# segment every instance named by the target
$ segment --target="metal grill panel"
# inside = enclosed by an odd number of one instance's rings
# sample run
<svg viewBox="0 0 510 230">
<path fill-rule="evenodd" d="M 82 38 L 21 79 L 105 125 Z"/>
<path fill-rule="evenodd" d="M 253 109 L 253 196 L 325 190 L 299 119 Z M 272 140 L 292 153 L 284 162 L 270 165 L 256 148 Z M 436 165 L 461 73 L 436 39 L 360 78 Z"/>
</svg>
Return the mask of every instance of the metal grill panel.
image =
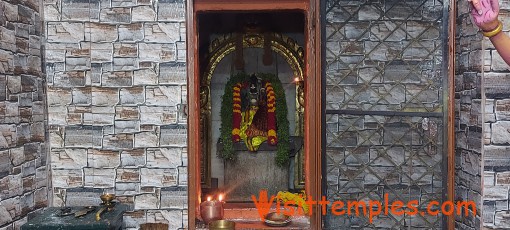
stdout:
<svg viewBox="0 0 510 230">
<path fill-rule="evenodd" d="M 434 117 L 418 117 L 396 116 L 362 115 L 328 114 L 326 131 L 327 145 L 326 161 L 327 173 L 327 198 L 331 201 L 340 200 L 346 202 L 350 200 L 376 200 L 382 202 L 387 193 L 390 205 L 393 201 L 399 200 L 406 203 L 412 200 L 418 200 L 419 211 L 427 212 L 426 208 L 430 201 L 437 201 L 441 202 L 443 193 L 442 146 L 443 135 L 442 118 Z M 413 215 L 405 216 L 379 216 L 380 221 L 368 222 L 368 218 L 358 218 L 354 216 L 337 216 L 330 214 L 326 220 L 326 226 L 331 229 L 364 227 L 401 229 L 407 227 L 432 229 L 441 227 L 441 216 Z"/>
<path fill-rule="evenodd" d="M 424 0 L 418 1 L 337 1 L 329 0 L 326 11 L 326 60 L 327 64 L 326 77 L 326 91 L 327 109 L 350 109 L 368 111 L 411 111 L 440 112 L 442 108 L 442 93 L 443 77 L 442 73 L 443 59 L 443 41 L 441 32 L 443 13 L 443 4 L 439 1 Z"/>
<path fill-rule="evenodd" d="M 391 201 L 399 200 L 405 203 L 411 200 L 418 200 L 420 214 L 397 216 L 392 215 L 376 217 L 371 224 L 365 216 L 335 215 L 329 212 L 325 219 L 325 228 L 330 229 L 368 228 L 387 229 L 441 229 L 443 216 L 420 215 L 431 201 L 442 202 L 445 189 L 444 153 L 444 83 L 447 71 L 444 66 L 446 37 L 445 32 L 446 7 L 442 1 L 426 0 L 398 1 L 359 1 L 327 0 L 325 19 L 326 41 L 325 45 L 326 61 L 326 146 L 327 196 L 330 201 L 373 200 L 383 201 L 386 194 Z"/>
</svg>

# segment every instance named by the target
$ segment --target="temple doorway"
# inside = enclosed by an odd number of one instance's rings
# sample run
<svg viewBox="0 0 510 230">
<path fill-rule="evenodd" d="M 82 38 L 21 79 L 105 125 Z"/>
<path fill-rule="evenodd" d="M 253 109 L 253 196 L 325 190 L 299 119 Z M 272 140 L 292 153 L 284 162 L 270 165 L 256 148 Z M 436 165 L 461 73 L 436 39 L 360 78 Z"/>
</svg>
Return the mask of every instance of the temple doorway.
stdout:
<svg viewBox="0 0 510 230">
<path fill-rule="evenodd" d="M 269 194 L 276 195 L 278 191 L 289 191 L 298 192 L 304 188 L 303 157 L 303 96 L 304 14 L 296 11 L 280 11 L 276 13 L 266 12 L 234 13 L 205 13 L 198 15 L 199 29 L 201 83 L 201 133 L 202 138 L 201 179 L 203 197 L 213 194 L 225 193 L 229 202 L 252 202 L 251 195 L 256 195 L 262 190 L 267 190 Z"/>
<path fill-rule="evenodd" d="M 209 1 L 194 1 L 192 19 L 187 26 L 193 36 L 188 36 L 188 48 L 194 51 L 188 59 L 193 63 L 193 79 L 189 86 L 189 129 L 198 131 L 190 134 L 189 152 L 190 162 L 190 196 L 197 197 L 197 202 L 190 198 L 190 210 L 197 210 L 189 216 L 199 222 L 190 221 L 190 227 L 202 225 L 197 208 L 202 201 L 222 195 L 226 203 L 225 218 L 244 224 L 251 222 L 261 224 L 251 196 L 259 196 L 260 191 L 267 191 L 270 196 L 282 191 L 311 195 L 315 200 L 320 194 L 321 181 L 320 177 L 321 107 L 321 79 L 315 62 L 321 53 L 313 52 L 318 31 L 311 27 L 313 19 L 309 1 L 288 1 L 277 5 L 269 1 L 216 3 Z M 313 212 L 312 217 L 294 218 L 292 224 L 301 229 L 310 227 L 320 223 L 320 212 Z M 258 228 L 249 224 L 243 227 Z M 248 208 L 255 213 L 247 213 Z"/>
</svg>

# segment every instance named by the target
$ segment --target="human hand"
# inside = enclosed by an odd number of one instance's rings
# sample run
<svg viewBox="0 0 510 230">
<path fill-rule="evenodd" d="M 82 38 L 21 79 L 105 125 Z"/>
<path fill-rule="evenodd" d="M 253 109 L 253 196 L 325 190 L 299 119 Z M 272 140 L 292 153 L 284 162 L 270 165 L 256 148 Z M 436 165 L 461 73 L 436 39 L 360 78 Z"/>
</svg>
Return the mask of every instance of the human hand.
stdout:
<svg viewBox="0 0 510 230">
<path fill-rule="evenodd" d="M 499 12 L 499 4 L 498 0 L 469 0 L 471 7 L 471 13 L 473 17 L 475 23 L 478 27 L 484 31 L 490 31 L 494 29 L 498 26 L 498 20 L 497 20 Z"/>
</svg>

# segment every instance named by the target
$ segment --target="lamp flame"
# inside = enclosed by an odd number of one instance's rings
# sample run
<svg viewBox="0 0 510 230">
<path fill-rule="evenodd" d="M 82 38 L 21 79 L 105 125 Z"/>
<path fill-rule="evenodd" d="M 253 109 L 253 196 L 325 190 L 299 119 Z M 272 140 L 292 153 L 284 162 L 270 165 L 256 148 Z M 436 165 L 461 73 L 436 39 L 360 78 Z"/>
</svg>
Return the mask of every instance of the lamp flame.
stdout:
<svg viewBox="0 0 510 230">
<path fill-rule="evenodd" d="M 224 197 L 223 198 L 223 194 L 219 194 L 218 196 L 218 200 L 221 202 L 222 201 Z"/>
<path fill-rule="evenodd" d="M 211 201 L 212 199 L 211 195 L 210 197 L 209 195 L 207 198 L 207 201 Z"/>
</svg>

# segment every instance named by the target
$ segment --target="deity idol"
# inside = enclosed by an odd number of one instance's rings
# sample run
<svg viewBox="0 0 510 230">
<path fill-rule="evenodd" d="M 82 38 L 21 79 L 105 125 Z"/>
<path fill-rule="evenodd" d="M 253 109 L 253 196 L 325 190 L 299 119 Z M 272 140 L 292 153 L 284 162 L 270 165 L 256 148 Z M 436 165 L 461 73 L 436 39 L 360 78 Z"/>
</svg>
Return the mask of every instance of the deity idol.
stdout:
<svg viewBox="0 0 510 230">
<path fill-rule="evenodd" d="M 270 145 L 277 145 L 276 129 L 275 106 L 275 94 L 272 86 L 270 82 L 259 79 L 254 75 L 251 75 L 248 82 L 239 83 L 234 86 L 233 109 L 233 141 L 236 142 L 243 140 L 248 148 L 249 151 L 257 151 L 260 144 L 267 140 Z"/>
</svg>

